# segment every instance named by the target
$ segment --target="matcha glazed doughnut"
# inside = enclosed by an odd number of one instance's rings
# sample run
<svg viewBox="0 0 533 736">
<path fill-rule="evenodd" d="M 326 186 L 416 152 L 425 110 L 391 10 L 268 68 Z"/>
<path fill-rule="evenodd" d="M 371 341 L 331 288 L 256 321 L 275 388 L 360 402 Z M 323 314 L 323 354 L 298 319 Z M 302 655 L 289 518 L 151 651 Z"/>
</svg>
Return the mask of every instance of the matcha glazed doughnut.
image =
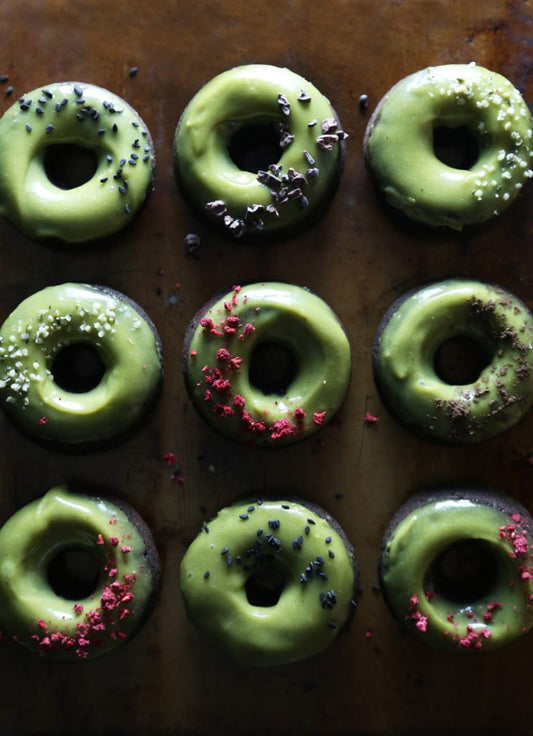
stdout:
<svg viewBox="0 0 533 736">
<path fill-rule="evenodd" d="M 527 306 L 511 293 L 498 286 L 468 279 L 447 279 L 416 288 L 399 298 L 389 309 L 378 327 L 373 347 L 373 364 L 375 381 L 381 397 L 388 410 L 407 428 L 426 438 L 450 444 L 472 444 L 488 440 L 516 424 L 529 410 L 533 402 L 533 317 Z M 478 348 L 483 360 L 477 375 L 455 384 L 438 373 L 436 362 L 439 348 L 457 338 L 467 339 Z"/>
<path fill-rule="evenodd" d="M 0 529 L 0 627 L 3 634 L 42 656 L 73 661 L 86 661 L 106 654 L 126 644 L 141 627 L 152 608 L 160 587 L 160 559 L 150 530 L 135 510 L 122 500 L 71 492 L 66 486 L 57 486 L 13 514 Z"/>
<path fill-rule="evenodd" d="M 519 91 L 503 76 L 472 63 L 435 66 L 419 71 L 398 82 L 379 103 L 368 124 L 364 141 L 365 159 L 370 172 L 387 202 L 413 219 L 434 226 L 446 226 L 460 231 L 464 226 L 480 223 L 499 214 L 511 204 L 532 176 L 533 138 L 531 114 Z M 470 149 L 467 163 L 444 163 L 435 153 L 436 136 L 442 131 L 461 136 Z"/>
<path fill-rule="evenodd" d="M 24 95 L 6 111 L 0 120 L 0 212 L 29 238 L 58 240 L 67 243 L 81 243 L 98 239 L 113 234 L 129 223 L 144 203 L 152 188 L 155 157 L 151 137 L 142 120 L 129 104 L 113 93 L 94 85 L 78 82 L 61 82 L 33 90 Z M 78 162 L 79 172 L 72 166 L 72 159 Z"/>
<path fill-rule="evenodd" d="M 321 507 L 296 498 L 288 499 L 266 498 L 237 502 L 221 510 L 207 523 L 189 547 L 181 563 L 180 584 L 186 608 L 192 622 L 229 656 L 238 661 L 257 666 L 283 665 L 302 660 L 317 654 L 330 645 L 352 617 L 360 591 L 358 564 L 352 547 L 338 523 Z"/>
<path fill-rule="evenodd" d="M 436 648 L 478 652 L 493 649 L 509 643 L 527 632 L 533 626 L 533 519 L 525 508 L 506 494 L 474 489 L 450 489 L 418 493 L 400 508 L 391 521 L 384 535 L 379 566 L 380 586 L 392 615 L 422 642 Z"/>
<path fill-rule="evenodd" d="M 141 308 L 125 295 L 107 287 L 82 284 L 69 283 L 45 288 L 22 301 L 0 327 L 0 404 L 18 428 L 34 440 L 56 449 L 83 451 L 105 447 L 125 438 L 152 406 L 159 392 L 163 374 L 161 346 L 155 326 Z"/>
<path fill-rule="evenodd" d="M 310 82 L 289 70 L 269 65 L 254 64 L 237 67 L 212 78 L 194 97 L 185 110 L 177 126 L 174 144 L 176 177 L 181 191 L 192 207 L 236 237 L 261 234 L 286 235 L 309 224 L 321 213 L 331 198 L 339 180 L 343 165 L 346 134 L 328 100 Z M 260 163 L 254 153 L 261 150 Z"/>
<path fill-rule="evenodd" d="M 232 291 L 215 297 L 199 311 L 187 329 L 183 350 L 184 379 L 191 399 L 200 414 L 218 431 L 236 441 L 255 446 L 283 446 L 309 436 L 329 422 L 341 405 L 348 390 L 351 376 L 351 356 L 349 342 L 338 317 L 322 299 L 302 287 L 278 282 L 265 282 L 233 287 Z"/>
</svg>

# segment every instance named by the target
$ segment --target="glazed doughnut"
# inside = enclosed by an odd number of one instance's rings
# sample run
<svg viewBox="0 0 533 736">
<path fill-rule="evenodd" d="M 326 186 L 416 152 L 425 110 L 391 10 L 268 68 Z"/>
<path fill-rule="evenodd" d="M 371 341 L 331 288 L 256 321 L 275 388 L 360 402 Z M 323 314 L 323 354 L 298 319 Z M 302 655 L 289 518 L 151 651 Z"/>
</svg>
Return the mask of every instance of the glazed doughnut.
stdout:
<svg viewBox="0 0 533 736">
<path fill-rule="evenodd" d="M 498 286 L 467 279 L 447 279 L 414 289 L 395 302 L 382 320 L 374 342 L 373 363 L 376 384 L 383 401 L 391 413 L 405 426 L 424 437 L 451 444 L 471 444 L 490 439 L 515 424 L 527 413 L 533 402 L 533 317 L 527 306 L 511 293 Z M 464 339 L 476 346 L 483 359 L 473 375 L 457 384 L 448 381 L 437 372 L 436 357 L 440 348 L 453 339 Z"/>
<path fill-rule="evenodd" d="M 0 120 L 0 212 L 28 237 L 35 239 L 52 239 L 70 243 L 82 243 L 113 234 L 130 222 L 151 191 L 153 180 L 154 152 L 150 135 L 141 118 L 126 102 L 113 93 L 93 85 L 76 82 L 64 82 L 33 90 L 22 97 L 6 111 Z M 72 164 L 73 159 L 78 160 L 78 172 Z"/>
<path fill-rule="evenodd" d="M 420 493 L 399 509 L 388 528 L 383 541 L 379 572 L 382 592 L 394 616 L 422 641 L 434 647 L 464 650 L 490 650 L 510 642 L 529 630 L 533 623 L 533 578 L 532 574 L 533 521 L 528 511 L 512 499 L 502 494 L 468 489 Z"/>
<path fill-rule="evenodd" d="M 187 330 L 183 353 L 185 382 L 193 403 L 201 415 L 216 429 L 234 440 L 253 445 L 284 445 L 311 435 L 330 420 L 340 406 L 348 390 L 351 372 L 350 347 L 345 333 L 336 315 L 319 297 L 298 286 L 275 282 L 267 282 L 233 287 L 232 291 L 209 302 L 195 317 Z"/>
<path fill-rule="evenodd" d="M 151 533 L 139 516 L 129 505 L 119 501 L 70 492 L 66 487 L 58 486 L 16 512 L 0 530 L 0 626 L 3 633 L 38 654 L 58 659 L 87 660 L 101 656 L 127 643 L 143 624 L 155 601 L 160 581 L 160 561 Z"/>
<path fill-rule="evenodd" d="M 459 230 L 464 226 L 479 223 L 501 213 L 517 196 L 528 179 L 532 177 L 531 163 L 533 154 L 532 121 L 527 105 L 516 88 L 503 76 L 472 63 L 435 66 L 412 74 L 394 86 L 381 101 L 369 122 L 364 141 L 366 161 L 375 181 L 389 203 L 413 219 L 429 225 L 444 226 Z M 459 139 L 457 146 L 466 148 L 463 158 L 471 160 L 445 162 L 438 157 L 435 144 L 441 130 Z"/>
<path fill-rule="evenodd" d="M 296 500 L 265 500 L 239 502 L 220 510 L 188 548 L 181 565 L 180 584 L 187 611 L 194 624 L 233 659 L 259 666 L 286 664 L 312 656 L 331 644 L 353 614 L 359 592 L 358 568 L 352 547 L 338 525 L 324 509 Z"/>
<path fill-rule="evenodd" d="M 176 178 L 183 194 L 193 208 L 236 237 L 261 233 L 285 234 L 312 222 L 328 203 L 338 183 L 343 163 L 346 134 L 329 102 L 310 82 L 289 70 L 267 65 L 254 64 L 234 68 L 215 77 L 198 92 L 187 106 L 177 126 L 174 145 Z"/>
<path fill-rule="evenodd" d="M 139 422 L 156 398 L 162 378 L 162 361 L 160 341 L 154 326 L 140 307 L 122 294 L 110 288 L 83 284 L 68 283 L 42 289 L 21 302 L 0 328 L 0 404 L 17 427 L 34 440 L 54 447 L 81 450 L 101 447 L 124 438 Z"/>
</svg>

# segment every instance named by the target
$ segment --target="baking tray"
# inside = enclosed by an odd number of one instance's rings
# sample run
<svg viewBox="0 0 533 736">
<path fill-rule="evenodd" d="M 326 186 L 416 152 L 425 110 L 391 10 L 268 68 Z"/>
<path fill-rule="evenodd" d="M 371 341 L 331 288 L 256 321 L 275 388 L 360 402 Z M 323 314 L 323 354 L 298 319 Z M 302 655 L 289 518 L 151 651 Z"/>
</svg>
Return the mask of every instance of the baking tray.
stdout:
<svg viewBox="0 0 533 736">
<path fill-rule="evenodd" d="M 101 85 L 125 98 L 141 113 L 153 136 L 157 154 L 155 192 L 133 225 L 105 242 L 77 248 L 53 248 L 28 240 L 5 221 L 0 222 L 0 313 L 2 320 L 22 298 L 50 284 L 70 280 L 109 284 L 134 298 L 151 315 L 162 337 L 166 366 L 165 386 L 155 412 L 136 435 L 116 449 L 76 457 L 45 450 L 24 439 L 0 416 L 0 522 L 57 482 L 112 491 L 134 504 L 152 528 L 164 565 L 162 594 L 150 619 L 138 637 L 120 651 L 93 663 L 54 665 L 11 645 L 0 646 L 0 735 L 26 734 L 305 734 L 532 734 L 533 706 L 529 676 L 533 647 L 532 636 L 493 654 L 465 657 L 430 650 L 399 629 L 374 586 L 382 533 L 397 507 L 421 487 L 457 483 L 489 485 L 505 490 L 532 510 L 532 416 L 502 436 L 479 447 L 451 448 L 428 443 L 403 430 L 382 407 L 371 376 L 371 345 L 378 322 L 392 301 L 408 288 L 435 278 L 460 275 L 498 282 L 532 304 L 532 188 L 503 215 L 485 226 L 460 232 L 430 231 L 407 224 L 386 210 L 363 169 L 362 140 L 369 113 L 391 85 L 407 74 L 429 65 L 474 60 L 507 76 L 533 101 L 532 10 L 529 0 L 471 2 L 414 0 L 228 2 L 163 0 L 147 3 L 136 0 L 2 0 L 0 7 L 0 73 L 7 73 L 16 97 L 33 88 L 62 80 L 80 80 Z M 351 628 L 323 654 L 302 664 L 263 670 L 233 664 L 215 652 L 187 621 L 179 590 L 179 563 L 205 516 L 242 495 L 269 491 L 295 493 L 326 507 L 341 522 L 360 558 L 363 594 Z M 225 239 L 195 218 L 177 191 L 172 172 L 172 141 L 176 124 L 187 102 L 204 83 L 227 67 L 256 62 L 286 66 L 309 79 L 331 99 L 350 138 L 341 186 L 324 216 L 312 230 L 267 246 L 251 246 Z M 330 304 L 345 325 L 353 351 L 353 381 L 337 420 L 315 437 L 289 448 L 266 451 L 237 445 L 211 431 L 188 402 L 181 374 L 180 353 L 184 329 L 198 308 L 216 292 L 244 280 L 282 280 L 310 287 Z M 197 259 L 187 256 L 183 236 L 192 232 L 202 237 Z M 162 454 L 174 452 L 184 483 L 175 483 Z M 366 410 L 380 418 L 373 426 L 363 422 Z M 368 94 L 368 110 L 359 110 L 361 94 Z M 1 87 L 0 111 L 9 106 Z"/>
</svg>

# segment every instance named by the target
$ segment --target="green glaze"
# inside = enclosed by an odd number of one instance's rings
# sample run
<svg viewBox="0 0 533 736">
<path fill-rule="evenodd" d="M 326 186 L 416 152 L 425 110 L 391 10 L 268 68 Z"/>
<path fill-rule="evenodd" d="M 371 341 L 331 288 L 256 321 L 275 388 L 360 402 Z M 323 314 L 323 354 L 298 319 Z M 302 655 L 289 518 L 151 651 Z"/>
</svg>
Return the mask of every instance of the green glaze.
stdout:
<svg viewBox="0 0 533 736">
<path fill-rule="evenodd" d="M 533 540 L 529 532 L 531 520 L 523 508 L 511 516 L 489 505 L 489 500 L 476 500 L 467 496 L 428 501 L 406 515 L 391 532 L 382 554 L 380 571 L 385 598 L 395 616 L 424 642 L 434 647 L 481 650 L 489 650 L 506 644 L 529 630 L 533 623 L 531 600 L 533 593 L 533 580 L 530 576 Z M 444 597 L 435 585 L 433 564 L 442 553 L 453 544 L 466 540 L 481 540 L 489 545 L 496 573 L 495 582 L 489 591 L 481 597 L 459 603 Z M 526 540 L 526 552 L 518 555 L 512 539 L 514 533 L 517 539 Z"/>
<path fill-rule="evenodd" d="M 533 151 L 531 114 L 519 91 L 504 77 L 471 63 L 430 67 L 407 77 L 392 88 L 379 105 L 368 126 L 365 142 L 367 161 L 379 187 L 389 203 L 414 219 L 430 225 L 445 226 L 460 230 L 463 226 L 481 222 L 501 213 L 515 198 L 532 174 L 531 167 Z M 433 151 L 433 131 L 440 126 L 449 128 L 466 127 L 478 142 L 479 158 L 470 169 L 453 168 L 440 161 Z"/>
<path fill-rule="evenodd" d="M 493 437 L 516 423 L 527 413 L 533 402 L 533 318 L 527 306 L 510 293 L 497 286 L 466 279 L 451 279 L 430 284 L 414 291 L 391 308 L 377 334 L 374 353 L 374 367 L 377 386 L 388 408 L 406 426 L 432 439 L 453 444 L 477 443 Z M 473 384 L 450 385 L 435 373 L 434 361 L 437 350 L 447 340 L 460 336 L 471 338 L 490 355 L 490 361 Z"/>
<path fill-rule="evenodd" d="M 127 224 L 143 203 L 152 187 L 154 156 L 151 139 L 143 121 L 127 103 L 111 92 L 96 86 L 82 83 L 64 82 L 31 91 L 9 108 L 0 120 L 0 212 L 27 236 L 37 239 L 57 239 L 70 243 L 79 243 L 100 238 L 114 233 Z M 50 182 L 44 167 L 44 158 L 47 148 L 55 144 L 74 144 L 92 151 L 96 160 L 96 171 L 89 181 L 73 189 L 62 189 Z"/>
<path fill-rule="evenodd" d="M 297 502 L 268 500 L 261 502 L 241 502 L 220 510 L 214 519 L 206 525 L 190 546 L 181 564 L 180 581 L 186 607 L 193 622 L 232 658 L 258 666 L 286 664 L 312 656 L 331 644 L 349 617 L 355 602 L 353 598 L 359 584 L 355 578 L 353 553 L 327 519 Z M 266 558 L 283 574 L 284 583 L 278 603 L 269 606 L 253 605 L 248 600 L 245 586 L 248 580 Z M 330 591 L 334 592 L 335 602 L 329 607 L 321 602 Z M 320 577 L 319 572 L 326 573 L 327 579 Z"/>
<path fill-rule="evenodd" d="M 337 183 L 343 158 L 341 142 L 346 137 L 329 102 L 310 82 L 289 70 L 268 65 L 246 65 L 229 70 L 215 77 L 198 92 L 186 108 L 178 125 L 174 143 L 176 174 L 181 187 L 192 204 L 237 235 L 241 235 L 247 231 L 277 233 L 304 224 L 329 197 Z M 263 184 L 258 181 L 258 172 L 241 170 L 231 159 L 228 150 L 231 139 L 239 129 L 259 125 L 283 126 L 294 139 L 280 153 L 279 160 L 270 162 L 281 167 L 278 177 L 298 172 L 304 177 L 293 184 Z M 218 214 L 205 209 L 208 202 L 224 201 L 225 207 Z M 299 189 L 307 200 L 278 193 L 286 186 L 286 191 Z M 331 151 L 322 147 L 324 131 L 333 136 Z M 283 95 L 289 103 L 288 114 L 284 114 L 278 101 L 279 95 Z M 258 217 L 247 215 L 247 208 L 259 204 L 261 211 Z M 299 100 L 302 90 L 311 98 L 307 101 Z M 333 118 L 336 126 L 327 132 L 328 122 Z M 315 167 L 319 170 L 318 176 L 306 173 Z M 263 210 L 274 205 L 275 211 Z"/>
<path fill-rule="evenodd" d="M 188 389 L 198 410 L 218 431 L 244 443 L 262 445 L 283 445 L 310 435 L 331 419 L 341 404 L 348 389 L 351 372 L 350 347 L 345 333 L 337 317 L 326 303 L 304 288 L 283 283 L 267 282 L 238 287 L 209 306 L 185 347 L 185 376 Z M 254 350 L 265 342 L 285 346 L 294 358 L 298 368 L 284 395 L 266 394 L 250 382 L 250 366 Z M 217 377 L 226 382 L 218 391 Z M 220 349 L 227 350 L 226 360 L 221 359 Z M 236 325 L 233 329 L 229 323 L 236 318 Z M 228 334 L 227 327 L 235 331 Z"/>
<path fill-rule="evenodd" d="M 117 292 L 83 284 L 68 283 L 43 289 L 21 302 L 0 328 L 0 403 L 20 429 L 35 439 L 47 443 L 63 443 L 72 448 L 89 443 L 104 443 L 120 436 L 136 422 L 155 397 L 159 387 L 162 369 L 160 349 L 153 327 L 141 312 Z M 105 366 L 105 372 L 99 384 L 87 393 L 73 393 L 65 390 L 55 383 L 51 370 L 55 357 L 63 347 L 77 343 L 87 344 L 95 350 Z"/>
<path fill-rule="evenodd" d="M 122 508 L 105 499 L 72 493 L 66 487 L 58 486 L 50 490 L 47 494 L 23 507 L 10 518 L 0 530 L 0 626 L 3 632 L 37 653 L 62 659 L 85 660 L 100 656 L 124 644 L 141 625 L 147 604 L 153 594 L 154 584 L 153 574 L 146 560 L 146 542 Z M 51 562 L 61 551 L 74 549 L 91 551 L 97 557 L 100 567 L 99 579 L 94 593 L 80 600 L 70 600 L 57 595 L 48 581 L 48 569 Z"/>
</svg>

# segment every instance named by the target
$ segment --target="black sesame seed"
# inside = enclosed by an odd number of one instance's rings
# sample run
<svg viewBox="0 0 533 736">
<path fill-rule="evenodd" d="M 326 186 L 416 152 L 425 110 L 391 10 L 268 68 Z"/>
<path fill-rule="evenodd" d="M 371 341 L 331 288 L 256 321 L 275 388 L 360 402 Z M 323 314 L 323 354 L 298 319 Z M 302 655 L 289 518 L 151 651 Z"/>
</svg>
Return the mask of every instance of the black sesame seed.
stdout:
<svg viewBox="0 0 533 736">
<path fill-rule="evenodd" d="M 224 546 L 220 553 L 221 555 L 225 555 L 229 552 L 229 548 Z"/>
<path fill-rule="evenodd" d="M 43 96 L 44 94 L 48 99 L 52 99 L 53 97 L 53 95 L 51 91 L 47 89 L 42 89 Z"/>
<path fill-rule="evenodd" d="M 206 580 L 210 577 L 210 573 L 209 571 L 205 571 L 203 575 L 204 579 L 206 579 Z"/>
<path fill-rule="evenodd" d="M 150 160 L 150 156 L 151 155 L 147 154 L 143 157 L 143 162 L 148 162 Z"/>
<path fill-rule="evenodd" d="M 32 129 L 31 125 L 27 124 L 26 125 L 25 127 L 27 132 L 31 132 L 32 130 Z"/>
<path fill-rule="evenodd" d="M 97 130 L 97 134 L 100 135 L 102 135 L 107 131 L 103 128 L 101 128 Z"/>
<path fill-rule="evenodd" d="M 25 111 L 29 110 L 32 101 L 30 100 L 28 101 L 22 102 L 20 105 L 20 109 L 21 111 Z"/>
<path fill-rule="evenodd" d="M 124 195 L 125 193 L 126 195 L 126 188 L 122 186 L 119 186 L 119 192 Z"/>
<path fill-rule="evenodd" d="M 307 521 L 309 524 L 313 525 L 317 524 L 316 523 L 313 519 L 309 518 L 308 517 Z"/>
<path fill-rule="evenodd" d="M 333 550 L 329 550 L 328 553 L 329 557 L 332 559 L 336 558 L 335 557 L 335 552 L 334 554 Z"/>
<path fill-rule="evenodd" d="M 263 529 L 261 528 L 257 530 L 256 534 L 257 536 L 261 536 L 263 533 Z"/>
<path fill-rule="evenodd" d="M 104 177 L 100 179 L 100 181 L 101 183 L 105 183 L 108 179 L 108 177 Z"/>
<path fill-rule="evenodd" d="M 129 69 L 129 76 L 132 77 L 136 76 L 136 75 L 138 71 L 138 67 L 136 66 L 134 66 Z"/>
<path fill-rule="evenodd" d="M 129 205 L 127 204 L 124 205 L 124 209 L 127 215 L 131 213 L 131 209 Z"/>
<path fill-rule="evenodd" d="M 126 163 L 126 159 L 123 158 L 119 161 L 119 164 L 122 168 Z"/>
<path fill-rule="evenodd" d="M 135 140 L 132 145 L 133 148 L 140 148 L 140 146 L 139 139 L 135 139 Z"/>
<path fill-rule="evenodd" d="M 11 85 L 6 88 L 5 95 L 6 98 L 11 96 L 13 92 L 13 88 Z"/>
<path fill-rule="evenodd" d="M 288 504 L 281 504 L 281 506 L 282 508 L 287 510 L 291 508 L 290 507 Z"/>
<path fill-rule="evenodd" d="M 333 537 L 329 536 L 325 538 L 325 542 L 326 544 L 330 544 L 332 540 L 332 538 Z"/>
<path fill-rule="evenodd" d="M 83 93 L 83 92 L 82 88 L 77 85 L 74 85 L 73 91 L 77 97 L 81 97 Z"/>
<path fill-rule="evenodd" d="M 106 161 L 110 163 L 111 161 L 112 163 L 112 156 L 111 154 L 107 154 L 106 157 Z"/>
<path fill-rule="evenodd" d="M 332 621 L 328 621 L 328 627 L 334 630 L 334 629 L 338 628 L 337 627 L 336 623 Z"/>
<path fill-rule="evenodd" d="M 361 94 L 359 98 L 359 108 L 361 112 L 363 112 L 367 109 L 368 103 L 368 95 L 366 94 Z"/>
<path fill-rule="evenodd" d="M 46 97 L 41 97 L 37 99 L 40 104 L 46 104 L 48 100 L 47 99 Z"/>
<path fill-rule="evenodd" d="M 272 530 L 279 529 L 280 527 L 280 521 L 278 520 L 270 520 L 268 521 L 268 525 Z"/>
<path fill-rule="evenodd" d="M 306 526 L 304 530 L 306 536 L 307 535 L 310 533 L 310 527 L 308 526 Z"/>
<path fill-rule="evenodd" d="M 245 520 L 249 519 L 249 514 L 247 513 L 243 513 L 239 515 L 239 517 L 240 519 Z"/>
<path fill-rule="evenodd" d="M 8 79 L 9 81 L 9 76 L 6 74 L 1 74 L 0 77 L 0 83 L 3 84 L 7 83 Z"/>
<path fill-rule="evenodd" d="M 228 555 L 226 559 L 227 565 L 228 567 L 232 565 L 233 561 L 233 557 L 229 555 Z"/>
<path fill-rule="evenodd" d="M 247 510 L 250 513 L 254 511 L 255 509 L 256 508 L 252 505 L 250 505 Z"/>
<path fill-rule="evenodd" d="M 134 160 L 138 160 L 139 158 L 138 154 L 134 153 L 133 154 L 132 152 L 131 157 Z"/>
<path fill-rule="evenodd" d="M 138 128 L 139 126 L 139 122 L 135 121 L 131 121 L 133 122 L 131 123 L 133 127 Z"/>
<path fill-rule="evenodd" d="M 45 130 L 46 133 L 48 133 L 52 132 L 54 128 L 53 124 L 48 124 Z"/>
<path fill-rule="evenodd" d="M 128 164 L 132 166 L 136 166 L 137 164 L 138 163 L 134 160 L 130 159 L 128 160 Z"/>
</svg>

